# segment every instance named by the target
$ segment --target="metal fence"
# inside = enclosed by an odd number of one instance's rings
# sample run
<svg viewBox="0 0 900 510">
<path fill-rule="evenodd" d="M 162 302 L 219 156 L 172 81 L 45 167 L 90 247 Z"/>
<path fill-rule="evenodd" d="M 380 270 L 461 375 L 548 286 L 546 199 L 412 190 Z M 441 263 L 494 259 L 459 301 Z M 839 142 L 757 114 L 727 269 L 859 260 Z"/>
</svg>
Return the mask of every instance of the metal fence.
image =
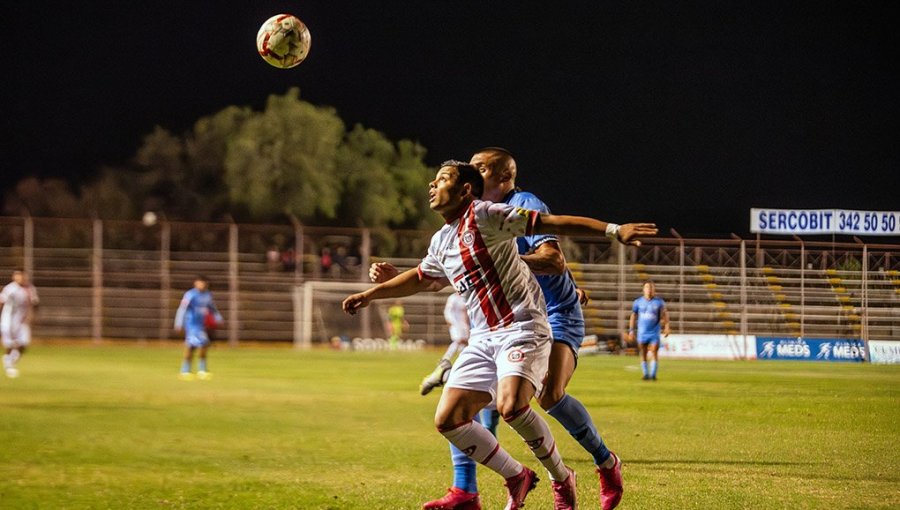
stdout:
<svg viewBox="0 0 900 510">
<path fill-rule="evenodd" d="M 307 281 L 361 282 L 371 260 L 389 260 L 403 267 L 412 266 L 425 251 L 432 232 L 311 227 L 298 224 L 269 225 L 173 222 L 164 221 L 148 226 L 140 222 L 48 218 L 0 217 L 0 271 L 28 270 L 43 300 L 33 329 L 36 337 L 160 339 L 173 338 L 172 322 L 179 300 L 198 273 L 208 276 L 215 299 L 226 318 L 225 330 L 216 333 L 233 344 L 241 340 L 292 341 L 296 335 L 295 288 Z M 642 282 L 651 278 L 668 305 L 674 332 L 838 337 L 900 340 L 900 245 L 732 239 L 705 240 L 674 237 L 649 239 L 639 249 L 602 240 L 568 239 L 562 244 L 578 283 L 593 297 L 585 312 L 590 334 L 615 336 L 625 329 L 632 300 L 640 295 Z M 439 342 L 445 335 L 439 307 L 431 305 L 410 311 L 411 336 Z M 315 340 L 326 340 L 327 331 L 320 331 Z"/>
</svg>

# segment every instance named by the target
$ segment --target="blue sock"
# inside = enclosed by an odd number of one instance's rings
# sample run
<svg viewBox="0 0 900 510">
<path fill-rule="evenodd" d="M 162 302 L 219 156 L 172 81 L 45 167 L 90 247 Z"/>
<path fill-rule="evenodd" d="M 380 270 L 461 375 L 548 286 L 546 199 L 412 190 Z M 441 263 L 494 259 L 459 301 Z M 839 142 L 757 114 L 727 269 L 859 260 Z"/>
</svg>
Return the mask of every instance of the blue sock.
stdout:
<svg viewBox="0 0 900 510">
<path fill-rule="evenodd" d="M 191 369 L 191 361 L 189 360 L 183 360 L 181 371 L 183 373 L 190 373 Z"/>
<path fill-rule="evenodd" d="M 207 360 L 204 358 L 200 358 L 198 362 L 198 371 L 205 372 L 207 371 Z"/>
<path fill-rule="evenodd" d="M 598 433 L 587 410 L 578 400 L 567 394 L 551 408 L 546 411 L 564 426 L 564 427 L 581 446 L 593 456 L 595 464 L 601 465 L 609 458 L 611 454 Z"/>
<path fill-rule="evenodd" d="M 654 360 L 649 362 L 650 377 L 654 378 L 656 377 L 657 369 L 657 361 Z"/>
<path fill-rule="evenodd" d="M 453 464 L 454 473 L 453 486 L 471 493 L 478 492 L 476 474 L 476 462 L 470 458 L 452 444 L 450 444 L 451 460 Z"/>
<path fill-rule="evenodd" d="M 499 412 L 495 410 L 485 408 L 481 410 L 475 420 L 478 421 L 496 437 L 497 433 L 497 428 L 499 420 Z"/>
<path fill-rule="evenodd" d="M 642 361 L 641 364 L 642 375 L 647 376 L 649 375 L 648 370 L 647 363 L 646 361 Z"/>
</svg>

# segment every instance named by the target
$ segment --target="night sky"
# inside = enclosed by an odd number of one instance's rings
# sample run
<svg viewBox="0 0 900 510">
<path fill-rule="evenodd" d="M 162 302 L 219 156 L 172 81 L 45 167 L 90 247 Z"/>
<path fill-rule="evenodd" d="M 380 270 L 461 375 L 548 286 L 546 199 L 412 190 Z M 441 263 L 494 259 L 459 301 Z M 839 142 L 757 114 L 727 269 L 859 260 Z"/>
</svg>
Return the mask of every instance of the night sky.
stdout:
<svg viewBox="0 0 900 510">
<path fill-rule="evenodd" d="M 750 207 L 900 210 L 900 105 L 898 9 L 888 2 L 849 2 L 838 8 L 818 1 L 787 6 L 787 2 L 582 2 L 324 1 L 308 2 L 152 1 L 68 3 L 64 9 L 39 2 L 18 2 L 4 8 L 0 21 L 2 85 L 2 141 L 0 164 L 4 188 L 26 175 L 61 176 L 76 184 L 90 177 L 102 165 L 126 162 L 156 124 L 181 134 L 199 118 L 234 104 L 261 109 L 267 96 L 298 85 L 303 100 L 334 107 L 349 127 L 358 122 L 396 139 L 411 138 L 427 147 L 429 165 L 451 158 L 467 159 L 475 149 L 491 144 L 508 148 L 518 157 L 521 186 L 540 195 L 555 212 L 588 215 L 611 221 L 656 221 L 666 233 L 672 226 L 683 235 L 748 235 Z M 255 32 L 266 17 L 288 11 L 304 20 L 312 32 L 312 50 L 306 62 L 291 70 L 278 70 L 263 62 L 255 52 Z"/>
</svg>

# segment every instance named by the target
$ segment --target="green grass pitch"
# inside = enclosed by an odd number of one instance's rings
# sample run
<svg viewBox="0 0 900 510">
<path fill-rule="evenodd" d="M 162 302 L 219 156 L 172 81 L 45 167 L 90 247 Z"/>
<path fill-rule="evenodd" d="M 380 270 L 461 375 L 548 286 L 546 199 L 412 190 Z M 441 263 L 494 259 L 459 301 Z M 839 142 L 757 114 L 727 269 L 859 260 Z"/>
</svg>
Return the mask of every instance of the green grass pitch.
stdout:
<svg viewBox="0 0 900 510">
<path fill-rule="evenodd" d="M 211 381 L 178 381 L 180 346 L 174 344 L 114 345 L 37 344 L 22 358 L 20 379 L 0 379 L 0 509 L 417 509 L 423 501 L 443 495 L 451 480 L 447 447 L 431 423 L 437 395 L 418 396 L 417 383 L 436 363 L 437 351 L 406 353 L 354 353 L 319 350 L 304 352 L 283 348 L 215 346 L 210 355 Z M 662 361 L 658 382 L 641 382 L 635 357 L 583 357 L 569 390 L 589 408 L 607 444 L 623 458 L 626 490 L 621 509 L 821 509 L 900 508 L 900 366 L 775 362 Z M 566 462 L 578 471 L 580 509 L 597 508 L 596 479 L 586 453 L 548 416 Z M 485 509 L 502 509 L 505 498 L 499 476 L 479 467 L 480 486 Z M 501 424 L 500 440 L 513 455 L 541 473 L 540 467 L 511 429 Z M 552 507 L 547 473 L 527 501 L 533 510 Z"/>
</svg>

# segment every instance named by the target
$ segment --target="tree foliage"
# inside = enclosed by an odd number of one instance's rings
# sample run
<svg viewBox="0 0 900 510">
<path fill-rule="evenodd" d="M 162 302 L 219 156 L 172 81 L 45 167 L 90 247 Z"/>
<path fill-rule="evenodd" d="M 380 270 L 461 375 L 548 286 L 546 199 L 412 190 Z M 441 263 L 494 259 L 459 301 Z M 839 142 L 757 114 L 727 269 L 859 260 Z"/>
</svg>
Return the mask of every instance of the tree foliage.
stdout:
<svg viewBox="0 0 900 510">
<path fill-rule="evenodd" d="M 63 180 L 24 178 L 5 198 L 6 213 L 57 216 L 93 216 L 112 219 L 137 218 L 149 209 L 164 214 L 166 218 L 196 221 L 221 221 L 226 214 L 240 220 L 269 221 L 291 214 L 305 223 L 373 227 L 381 231 L 392 228 L 416 228 L 435 225 L 437 217 L 427 209 L 426 190 L 433 173 L 424 163 L 425 148 L 409 140 L 392 141 L 376 130 L 358 125 L 349 130 L 333 108 L 313 105 L 300 99 L 298 89 L 292 87 L 285 95 L 270 95 L 262 112 L 233 105 L 197 121 L 189 132 L 179 136 L 156 126 L 125 166 L 101 168 L 94 180 L 73 191 Z"/>
</svg>

